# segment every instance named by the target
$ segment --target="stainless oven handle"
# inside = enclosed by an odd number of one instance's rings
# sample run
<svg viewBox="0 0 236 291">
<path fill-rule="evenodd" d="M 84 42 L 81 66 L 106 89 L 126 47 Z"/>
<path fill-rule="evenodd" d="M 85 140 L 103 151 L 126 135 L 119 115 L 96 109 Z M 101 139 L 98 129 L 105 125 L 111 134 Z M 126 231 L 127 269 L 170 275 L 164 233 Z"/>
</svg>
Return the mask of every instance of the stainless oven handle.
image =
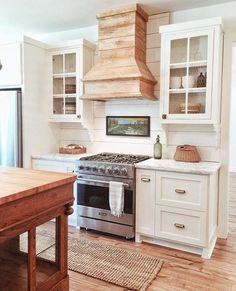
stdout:
<svg viewBox="0 0 236 291">
<path fill-rule="evenodd" d="M 109 184 L 109 181 L 98 180 L 90 179 L 85 178 L 77 177 L 77 180 L 80 181 L 90 182 L 99 183 Z M 129 184 L 125 183 L 121 183 L 124 185 L 122 186 L 129 187 Z"/>
</svg>

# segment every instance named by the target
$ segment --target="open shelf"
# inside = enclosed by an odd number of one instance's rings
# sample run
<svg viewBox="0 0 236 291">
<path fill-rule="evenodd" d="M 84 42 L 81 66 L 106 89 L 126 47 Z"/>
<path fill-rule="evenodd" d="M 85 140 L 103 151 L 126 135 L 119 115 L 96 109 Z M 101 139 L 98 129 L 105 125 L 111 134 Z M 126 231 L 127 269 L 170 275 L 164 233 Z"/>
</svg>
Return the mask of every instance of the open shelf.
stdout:
<svg viewBox="0 0 236 291">
<path fill-rule="evenodd" d="M 205 93 L 206 91 L 206 87 L 200 87 L 198 88 L 189 88 L 188 91 L 190 93 Z M 186 88 L 182 88 L 180 89 L 169 89 L 169 93 L 174 94 L 182 94 L 186 93 Z"/>
<path fill-rule="evenodd" d="M 186 68 L 187 66 L 190 67 L 202 67 L 207 66 L 207 60 L 203 60 L 201 61 L 194 61 L 190 62 L 174 63 L 170 64 L 170 69 L 177 69 Z"/>
<path fill-rule="evenodd" d="M 53 78 L 55 79 L 59 78 L 60 79 L 64 77 L 66 78 L 75 77 L 76 77 L 76 72 L 71 72 L 73 73 L 65 73 L 53 74 Z"/>
<path fill-rule="evenodd" d="M 58 99 L 63 98 L 65 97 L 66 98 L 76 98 L 76 94 L 53 94 L 53 98 L 60 98 Z"/>
</svg>

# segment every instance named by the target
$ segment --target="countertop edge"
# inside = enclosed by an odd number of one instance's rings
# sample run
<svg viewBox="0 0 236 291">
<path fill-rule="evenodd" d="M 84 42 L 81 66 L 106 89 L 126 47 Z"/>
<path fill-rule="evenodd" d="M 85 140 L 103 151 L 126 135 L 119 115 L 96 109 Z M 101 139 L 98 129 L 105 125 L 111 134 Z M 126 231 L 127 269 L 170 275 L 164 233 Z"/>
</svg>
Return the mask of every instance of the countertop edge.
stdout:
<svg viewBox="0 0 236 291">
<path fill-rule="evenodd" d="M 46 182 L 45 184 L 34 186 L 31 188 L 27 188 L 18 192 L 13 193 L 6 196 L 0 197 L 0 206 L 15 201 L 38 194 L 42 192 L 50 190 L 65 185 L 74 183 L 76 179 L 76 176 L 72 174 L 66 174 L 56 173 L 58 174 L 62 176 L 62 177 L 57 180 L 56 180 L 50 182 Z M 42 172 L 38 170 L 37 170 L 21 169 L 33 173 Z M 53 173 L 49 172 L 48 172 L 49 175 Z M 15 171 L 18 168 L 14 168 Z M 4 183 L 5 184 L 8 182 Z"/>
<path fill-rule="evenodd" d="M 206 164 L 201 167 L 205 166 L 205 168 L 200 168 L 201 164 L 191 164 L 193 168 L 190 167 L 189 163 L 180 162 L 179 167 L 178 169 L 176 164 L 172 166 L 170 165 L 158 165 L 158 161 L 157 160 L 157 165 L 146 164 L 144 164 L 148 162 L 148 160 L 135 164 L 135 168 L 140 169 L 155 170 L 171 172 L 176 172 L 192 174 L 197 174 L 208 175 L 213 174 L 218 172 L 221 166 L 221 162 L 204 162 L 202 163 Z M 160 160 L 163 162 L 175 162 L 171 160 L 165 160 L 167 161 Z M 185 166 L 187 167 L 185 169 L 184 165 Z M 154 161 L 152 160 L 152 162 L 156 162 Z M 199 165 L 199 169 L 197 168 Z"/>
</svg>

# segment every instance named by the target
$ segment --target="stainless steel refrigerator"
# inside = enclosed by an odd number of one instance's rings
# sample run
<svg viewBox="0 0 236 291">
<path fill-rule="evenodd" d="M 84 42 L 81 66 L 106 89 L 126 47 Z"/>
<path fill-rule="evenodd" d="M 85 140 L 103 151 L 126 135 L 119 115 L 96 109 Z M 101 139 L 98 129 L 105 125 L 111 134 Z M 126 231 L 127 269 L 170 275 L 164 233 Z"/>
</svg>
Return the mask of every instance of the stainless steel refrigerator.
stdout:
<svg viewBox="0 0 236 291">
<path fill-rule="evenodd" d="M 22 108 L 21 91 L 17 90 L 0 90 L 0 165 L 7 166 L 11 166 L 22 167 Z"/>
</svg>

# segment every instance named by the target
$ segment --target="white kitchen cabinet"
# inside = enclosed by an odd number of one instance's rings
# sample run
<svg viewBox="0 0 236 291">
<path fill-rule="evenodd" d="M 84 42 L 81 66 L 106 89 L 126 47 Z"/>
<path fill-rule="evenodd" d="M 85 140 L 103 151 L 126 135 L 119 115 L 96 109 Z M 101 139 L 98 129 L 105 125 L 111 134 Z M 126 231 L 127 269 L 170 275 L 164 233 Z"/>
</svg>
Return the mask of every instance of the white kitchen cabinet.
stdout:
<svg viewBox="0 0 236 291">
<path fill-rule="evenodd" d="M 0 47 L 0 87 L 5 88 L 20 87 L 22 84 L 22 53 L 21 42 L 16 42 L 18 43 L 1 44 Z"/>
<path fill-rule="evenodd" d="M 136 242 L 147 242 L 161 245 L 199 254 L 204 258 L 210 258 L 212 252 L 216 241 L 217 221 L 218 183 L 218 169 L 208 174 L 193 173 L 189 174 L 170 170 L 166 171 L 155 169 L 140 168 L 136 170 L 136 233 L 135 237 Z"/>
<path fill-rule="evenodd" d="M 161 119 L 163 124 L 178 123 L 190 124 L 194 123 L 199 124 L 211 124 L 215 125 L 219 123 L 220 117 L 221 81 L 222 59 L 222 41 L 221 18 L 214 18 L 205 20 L 168 25 L 160 27 L 161 39 L 161 78 L 160 82 L 161 110 Z"/>
<path fill-rule="evenodd" d="M 60 161 L 50 160 L 36 159 L 32 159 L 32 168 L 36 170 L 47 171 L 55 172 L 68 173 L 73 173 L 74 171 L 75 166 L 75 162 L 70 162 Z M 73 207 L 74 211 L 73 214 L 68 217 L 68 221 L 69 225 L 76 226 L 77 226 L 77 182 L 75 182 L 74 185 L 74 203 Z"/>
<path fill-rule="evenodd" d="M 50 121 L 55 122 L 82 122 L 92 118 L 92 103 L 80 100 L 80 96 L 83 94 L 83 84 L 82 80 L 84 76 L 93 64 L 95 46 L 91 43 L 82 39 L 74 43 L 66 43 L 61 44 L 56 47 L 49 50 L 49 58 L 51 82 L 50 102 L 51 106 L 50 113 Z"/>
<path fill-rule="evenodd" d="M 136 215 L 136 233 L 143 233 L 153 236 L 155 231 L 154 227 L 155 213 L 155 185 L 156 185 L 155 181 L 156 179 L 154 171 L 145 170 L 141 171 L 137 171 L 136 184 L 136 212 L 143 215 Z"/>
</svg>

